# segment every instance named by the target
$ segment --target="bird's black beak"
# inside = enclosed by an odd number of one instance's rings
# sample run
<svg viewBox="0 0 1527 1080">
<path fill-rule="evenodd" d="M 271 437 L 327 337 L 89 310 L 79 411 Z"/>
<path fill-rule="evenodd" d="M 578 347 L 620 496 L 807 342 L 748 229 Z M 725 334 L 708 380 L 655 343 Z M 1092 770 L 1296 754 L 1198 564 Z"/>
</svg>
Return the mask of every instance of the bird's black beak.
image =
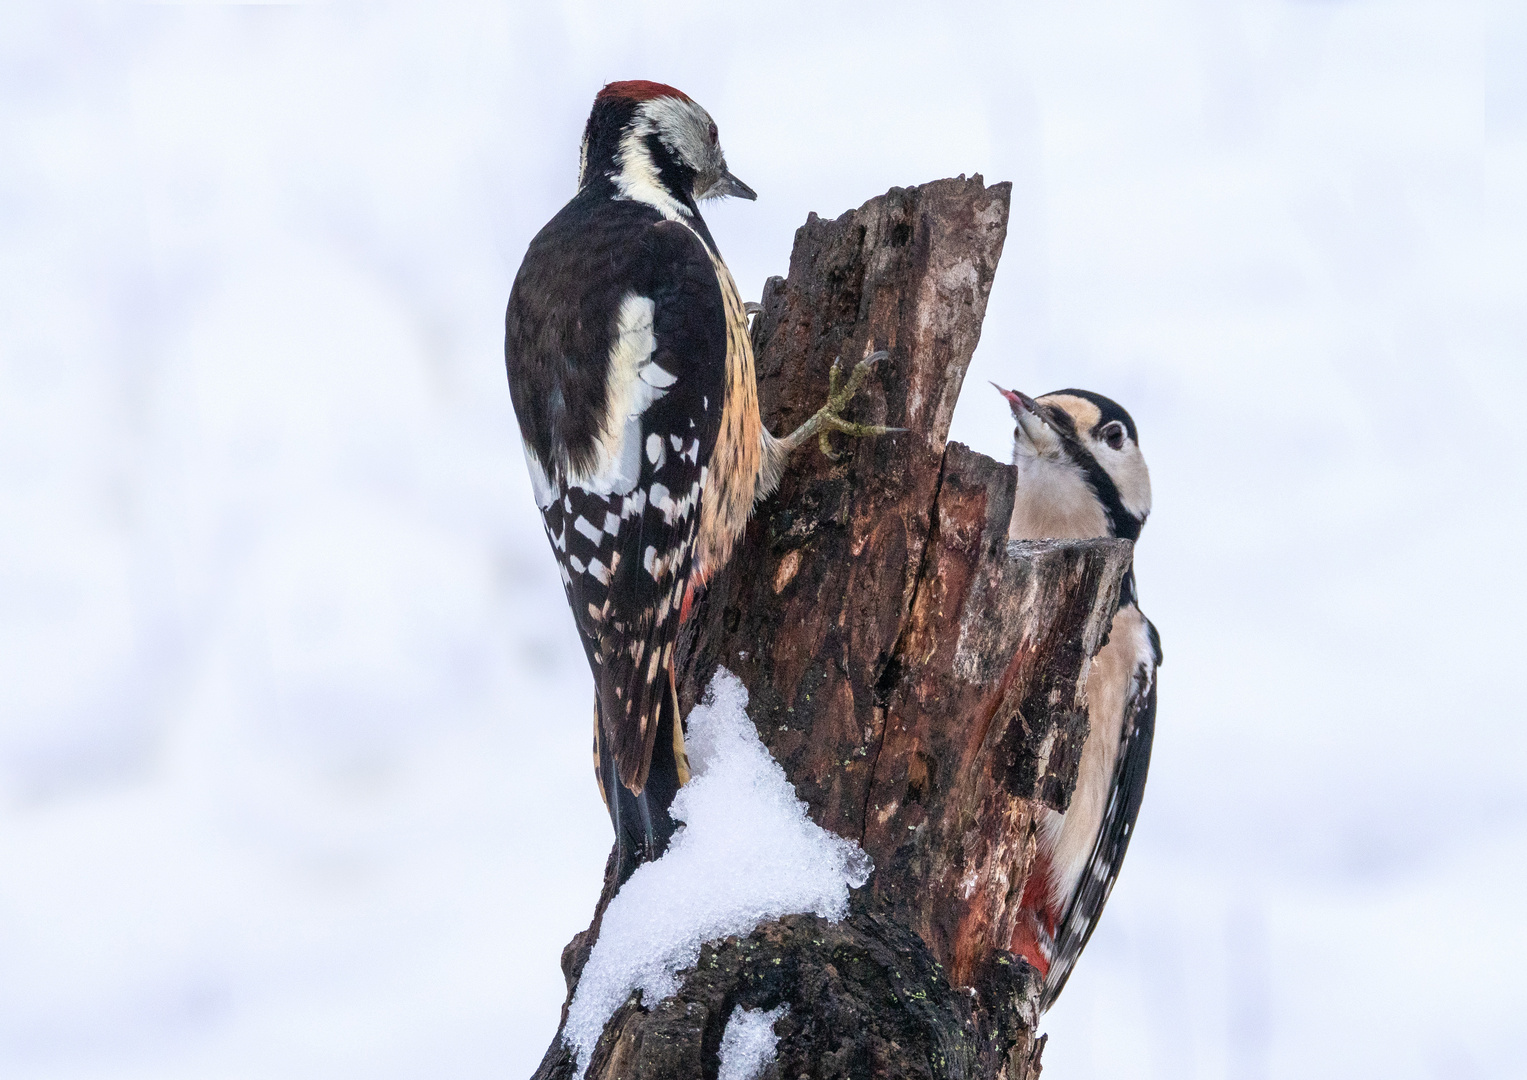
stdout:
<svg viewBox="0 0 1527 1080">
<path fill-rule="evenodd" d="M 724 197 L 729 196 L 741 198 L 750 201 L 755 201 L 757 197 L 756 192 L 728 171 L 723 172 L 721 179 L 713 187 L 711 193 L 713 197 Z"/>
<path fill-rule="evenodd" d="M 1005 389 L 993 381 L 992 384 L 1009 403 L 1015 417 L 1025 412 L 1038 416 L 1038 406 L 1036 401 L 1025 394 L 1019 391 Z"/>
</svg>

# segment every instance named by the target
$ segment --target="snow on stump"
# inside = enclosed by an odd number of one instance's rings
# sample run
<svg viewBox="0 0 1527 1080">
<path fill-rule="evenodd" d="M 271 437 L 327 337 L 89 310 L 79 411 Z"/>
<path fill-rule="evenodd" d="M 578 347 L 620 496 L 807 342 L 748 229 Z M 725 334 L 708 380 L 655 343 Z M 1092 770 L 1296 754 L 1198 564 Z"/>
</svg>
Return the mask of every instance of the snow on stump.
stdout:
<svg viewBox="0 0 1527 1080">
<path fill-rule="evenodd" d="M 1007 950 L 1034 847 L 1034 812 L 1068 805 L 1085 730 L 1086 665 L 1104 638 L 1131 550 L 1127 540 L 1008 544 L 1014 470 L 945 440 L 1005 238 L 1010 186 L 960 178 L 892 191 L 831 222 L 812 215 L 797 233 L 788 279 L 770 278 L 753 328 L 765 421 L 776 433 L 793 429 L 825 399 L 831 362 L 889 350 L 852 406 L 854 420 L 909 428 L 883 439 L 836 441 L 837 460 L 804 449 L 696 607 L 681 643 L 680 694 L 699 768 L 675 807 L 686 823 L 665 858 L 639 870 L 615 899 L 612 859 L 593 924 L 563 951 L 569 993 L 561 1027 L 535 1076 L 540 1080 L 730 1077 L 1037 1077 L 1039 1070 L 1036 973 Z"/>
<path fill-rule="evenodd" d="M 581 1078 L 612 1015 L 637 990 L 645 1003 L 670 999 L 679 988 L 678 972 L 695 966 L 704 943 L 750 933 L 758 926 L 790 914 L 811 913 L 835 923 L 848 913 L 849 889 L 866 883 L 872 867 L 859 845 L 813 823 L 782 770 L 761 743 L 746 711 L 748 696 L 735 676 L 718 670 L 703 703 L 690 712 L 686 723 L 692 780 L 678 793 L 670 812 L 683 825 L 660 860 L 640 866 L 605 908 L 598 938 L 593 943 L 563 1024 L 562 1037 L 575 1053 Z"/>
</svg>

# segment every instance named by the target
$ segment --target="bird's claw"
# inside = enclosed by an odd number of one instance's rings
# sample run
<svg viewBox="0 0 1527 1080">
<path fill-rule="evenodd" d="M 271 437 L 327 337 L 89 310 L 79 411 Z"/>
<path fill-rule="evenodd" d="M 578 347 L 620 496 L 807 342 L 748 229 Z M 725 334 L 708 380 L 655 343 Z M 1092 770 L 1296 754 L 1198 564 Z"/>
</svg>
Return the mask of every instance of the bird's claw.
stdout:
<svg viewBox="0 0 1527 1080">
<path fill-rule="evenodd" d="M 890 354 L 885 350 L 878 350 L 858 362 L 849 373 L 846 385 L 842 378 L 843 366 L 841 356 L 835 359 L 829 373 L 829 395 L 825 410 L 835 415 L 843 409 L 858 391 L 871 368 L 880 360 L 885 358 Z"/>
<path fill-rule="evenodd" d="M 818 444 L 823 455 L 834 461 L 840 460 L 842 455 L 832 450 L 829 437 L 832 431 L 836 431 L 855 438 L 861 438 L 906 432 L 911 429 L 903 427 L 859 424 L 851 423 L 833 415 L 824 416 L 822 429 L 818 433 Z"/>
<path fill-rule="evenodd" d="M 856 424 L 845 420 L 839 415 L 860 389 L 866 376 L 875 364 L 889 355 L 887 350 L 877 350 L 854 365 L 844 380 L 844 367 L 841 356 L 835 359 L 829 373 L 829 392 L 827 401 L 814 418 L 818 427 L 817 435 L 819 448 L 823 455 L 834 461 L 840 460 L 842 455 L 832 450 L 829 436 L 834 431 L 856 438 L 861 438 L 903 432 L 908 429 L 879 425 Z"/>
</svg>

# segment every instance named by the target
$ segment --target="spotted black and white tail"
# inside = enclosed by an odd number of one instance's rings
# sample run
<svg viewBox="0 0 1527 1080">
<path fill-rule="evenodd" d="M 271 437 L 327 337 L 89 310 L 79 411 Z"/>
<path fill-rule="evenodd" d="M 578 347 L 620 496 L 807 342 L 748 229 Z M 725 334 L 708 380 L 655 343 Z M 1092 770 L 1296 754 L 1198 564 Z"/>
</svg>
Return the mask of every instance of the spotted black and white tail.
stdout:
<svg viewBox="0 0 1527 1080">
<path fill-rule="evenodd" d="M 613 756 L 604 750 L 607 738 L 597 699 L 594 712 L 593 761 L 600 789 L 616 835 L 619 854 L 617 881 L 623 883 L 641 862 L 657 858 L 665 849 L 677 825 L 667 811 L 679 788 L 689 780 L 689 771 L 676 693 L 671 686 L 661 705 L 657 726 L 657 737 L 650 760 L 646 782 L 639 794 L 633 792 L 620 781 Z"/>
</svg>

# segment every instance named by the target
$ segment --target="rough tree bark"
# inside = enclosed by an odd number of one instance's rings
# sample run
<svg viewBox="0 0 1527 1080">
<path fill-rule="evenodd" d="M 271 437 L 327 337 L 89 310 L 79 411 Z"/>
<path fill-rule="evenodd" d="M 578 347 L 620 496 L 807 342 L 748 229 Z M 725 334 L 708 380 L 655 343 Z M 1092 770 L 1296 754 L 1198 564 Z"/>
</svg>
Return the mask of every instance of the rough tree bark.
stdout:
<svg viewBox="0 0 1527 1080">
<path fill-rule="evenodd" d="M 878 348 L 890 350 L 853 405 L 854 419 L 909 428 L 907 434 L 837 443 L 838 460 L 802 450 L 775 496 L 761 506 L 729 567 L 714 580 L 693 614 L 681 654 L 681 700 L 687 713 L 720 665 L 735 672 L 750 691 L 750 717 L 818 823 L 862 844 L 876 870 L 839 925 L 803 914 L 707 946 L 675 997 L 661 1003 L 631 999 L 611 1019 L 587 1072 L 593 1078 L 715 1078 L 721 1035 L 735 1005 L 764 1009 L 788 1002 L 772 1077 L 972 1077 L 1028 1080 L 1039 1073 L 1035 972 L 1007 950 L 1034 843 L 1033 815 L 1039 806 L 1067 807 L 1085 729 L 1085 670 L 1106 632 L 1130 553 L 1125 540 L 1008 544 L 1014 470 L 945 439 L 1005 238 L 1010 187 L 961 178 L 890 192 L 831 222 L 812 215 L 797 233 L 788 279 L 769 279 L 754 327 L 764 419 L 776 433 L 793 429 L 824 401 L 833 358 L 850 363 Z M 594 923 L 563 952 L 569 1002 L 612 892 L 609 873 Z M 569 1078 L 573 1064 L 558 1035 L 535 1077 Z"/>
</svg>

